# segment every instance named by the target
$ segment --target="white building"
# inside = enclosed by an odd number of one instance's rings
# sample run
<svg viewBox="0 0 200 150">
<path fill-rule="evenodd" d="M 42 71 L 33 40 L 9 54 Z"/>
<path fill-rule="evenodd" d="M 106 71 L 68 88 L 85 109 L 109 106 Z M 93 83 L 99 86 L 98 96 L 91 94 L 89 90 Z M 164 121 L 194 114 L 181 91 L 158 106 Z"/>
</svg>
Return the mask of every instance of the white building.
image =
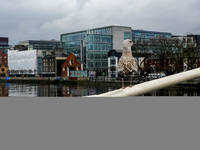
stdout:
<svg viewBox="0 0 200 150">
<path fill-rule="evenodd" d="M 47 50 L 27 50 L 23 51 L 13 50 L 8 50 L 8 59 L 9 73 L 11 76 L 18 75 L 29 75 L 40 76 L 42 72 L 42 58 L 48 54 L 51 54 L 51 51 Z"/>
</svg>

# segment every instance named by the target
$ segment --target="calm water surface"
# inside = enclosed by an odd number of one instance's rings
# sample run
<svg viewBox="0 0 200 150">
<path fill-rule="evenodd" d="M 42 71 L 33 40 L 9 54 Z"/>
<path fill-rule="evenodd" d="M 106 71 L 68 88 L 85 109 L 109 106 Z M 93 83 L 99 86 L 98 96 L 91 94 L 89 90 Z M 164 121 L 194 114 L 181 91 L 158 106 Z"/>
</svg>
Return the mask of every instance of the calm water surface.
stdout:
<svg viewBox="0 0 200 150">
<path fill-rule="evenodd" d="M 105 93 L 106 92 L 121 88 L 121 86 L 119 85 L 101 85 L 81 86 L 73 85 L 64 85 L 58 84 L 56 85 L 52 84 L 48 85 L 34 84 L 30 84 L 10 83 L 0 83 L 0 96 L 3 97 L 78 97 L 97 94 Z M 175 85 L 177 86 L 172 86 L 158 91 L 154 91 L 150 93 L 145 94 L 142 96 L 200 96 L 200 87 L 196 86 L 181 86 Z"/>
</svg>

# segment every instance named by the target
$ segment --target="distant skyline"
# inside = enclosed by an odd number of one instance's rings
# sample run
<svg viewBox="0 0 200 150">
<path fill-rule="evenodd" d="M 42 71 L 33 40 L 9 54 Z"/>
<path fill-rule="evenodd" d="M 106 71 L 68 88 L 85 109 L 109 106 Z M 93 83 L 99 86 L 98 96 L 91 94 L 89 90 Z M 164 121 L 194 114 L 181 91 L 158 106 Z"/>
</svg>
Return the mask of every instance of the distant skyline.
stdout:
<svg viewBox="0 0 200 150">
<path fill-rule="evenodd" d="M 50 39 L 60 40 L 60 34 L 71 32 L 112 25 L 127 26 L 132 27 L 132 29 L 138 29 L 163 32 L 169 32 L 175 35 L 200 34 L 200 18 L 199 20 L 200 12 L 200 0 L 142 0 L 128 0 L 124 1 L 120 0 L 72 0 L 55 0 L 57 1 L 49 0 L 0 0 L 0 16 L 1 20 L 0 25 L 0 37 L 9 37 L 9 44 L 13 46 L 24 40 L 52 40 Z"/>
</svg>

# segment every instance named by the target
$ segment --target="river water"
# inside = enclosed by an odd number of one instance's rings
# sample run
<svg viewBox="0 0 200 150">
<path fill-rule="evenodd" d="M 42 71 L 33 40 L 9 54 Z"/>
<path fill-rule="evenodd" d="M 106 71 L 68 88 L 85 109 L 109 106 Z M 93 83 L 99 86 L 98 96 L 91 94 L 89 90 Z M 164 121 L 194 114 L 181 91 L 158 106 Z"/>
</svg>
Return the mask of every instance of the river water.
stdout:
<svg viewBox="0 0 200 150">
<path fill-rule="evenodd" d="M 44 84 L 46 85 L 38 84 L 31 84 L 11 83 L 0 83 L 0 97 L 78 97 L 97 94 L 105 93 L 106 92 L 121 88 L 121 86 L 119 85 L 109 85 L 105 84 L 101 85 L 92 85 L 88 86 L 72 85 L 52 84 Z M 196 86 L 192 86 L 186 85 L 183 86 L 177 85 L 170 87 L 142 95 L 145 96 L 200 96 L 200 87 Z"/>
</svg>

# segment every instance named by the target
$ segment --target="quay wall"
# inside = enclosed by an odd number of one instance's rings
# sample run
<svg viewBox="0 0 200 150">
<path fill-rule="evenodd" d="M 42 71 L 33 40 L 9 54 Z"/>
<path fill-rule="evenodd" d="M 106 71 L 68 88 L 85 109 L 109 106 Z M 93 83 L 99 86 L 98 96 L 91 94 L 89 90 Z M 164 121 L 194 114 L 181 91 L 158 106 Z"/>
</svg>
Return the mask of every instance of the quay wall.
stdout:
<svg viewBox="0 0 200 150">
<path fill-rule="evenodd" d="M 96 78 L 82 77 L 72 78 L 74 77 L 69 78 L 71 77 L 0 77 L 0 84 L 1 82 L 14 83 L 21 83 L 38 84 L 52 84 L 59 83 L 66 84 L 70 83 L 75 84 L 90 84 L 95 83 L 99 84 L 103 83 L 112 84 L 121 84 L 121 79 L 117 78 L 101 77 Z M 138 77 L 140 78 L 133 78 L 133 82 L 132 80 L 133 85 L 136 84 L 137 84 L 152 80 L 153 79 L 149 79 L 142 77 Z M 181 85 L 185 85 L 192 84 L 190 85 L 200 84 L 200 78 L 195 78 L 195 79 L 187 81 L 180 83 Z M 129 80 L 125 80 L 125 85 L 129 85 L 130 83 L 130 81 Z"/>
</svg>

